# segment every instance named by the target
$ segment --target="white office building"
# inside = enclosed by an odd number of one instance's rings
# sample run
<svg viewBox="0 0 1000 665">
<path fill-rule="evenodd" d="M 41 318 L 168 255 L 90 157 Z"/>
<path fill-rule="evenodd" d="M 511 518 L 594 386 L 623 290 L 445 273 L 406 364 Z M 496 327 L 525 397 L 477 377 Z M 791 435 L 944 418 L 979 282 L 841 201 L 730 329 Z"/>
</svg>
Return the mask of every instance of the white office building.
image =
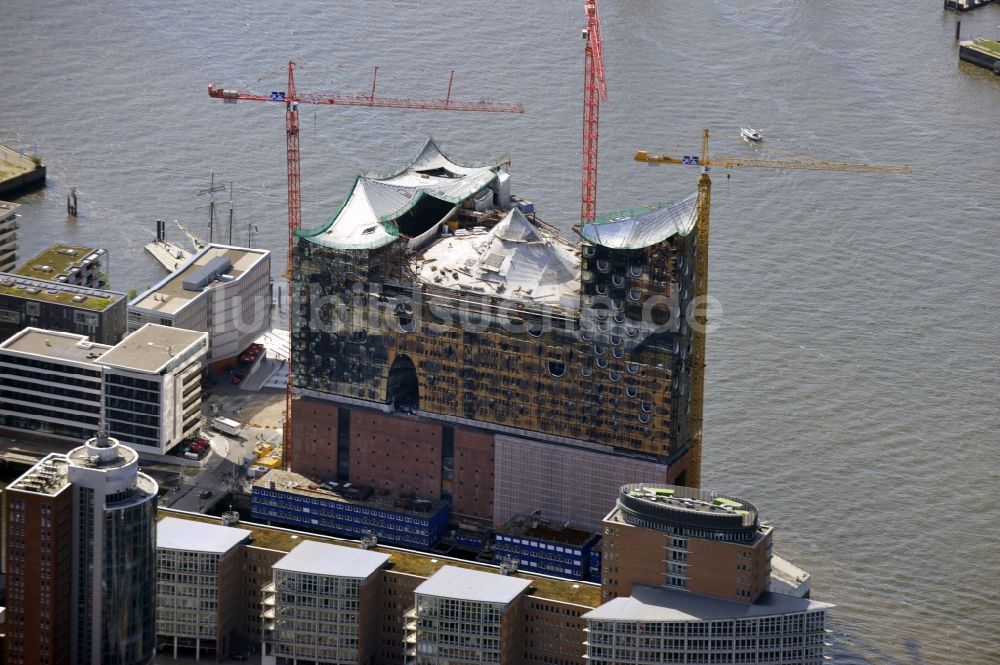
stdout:
<svg viewBox="0 0 1000 665">
<path fill-rule="evenodd" d="M 201 426 L 201 377 L 208 346 L 206 333 L 151 324 L 146 324 L 101 356 L 97 361 L 104 368 L 104 412 L 110 434 L 140 452 L 163 454 L 185 439 L 195 435 Z"/>
<path fill-rule="evenodd" d="M 129 331 L 137 330 L 147 322 L 209 333 L 208 363 L 214 363 L 235 357 L 269 328 L 271 298 L 270 273 L 270 252 L 266 250 L 242 248 L 210 243 L 168 276 L 129 303 Z"/>
<path fill-rule="evenodd" d="M 201 376 L 207 352 L 207 333 L 147 324 L 115 346 L 92 343 L 84 335 L 32 328 L 27 328 L 0 344 L 0 427 L 30 431 L 61 438 L 77 440 L 94 436 L 103 412 L 111 435 L 141 453 L 163 455 L 183 440 L 195 435 L 201 424 Z"/>
<path fill-rule="evenodd" d="M 86 335 L 31 328 L 26 328 L 0 344 L 0 426 L 12 429 L 24 430 L 77 441 L 89 438 L 97 431 L 101 413 L 103 367 L 96 360 L 112 347 L 90 342 Z"/>
</svg>

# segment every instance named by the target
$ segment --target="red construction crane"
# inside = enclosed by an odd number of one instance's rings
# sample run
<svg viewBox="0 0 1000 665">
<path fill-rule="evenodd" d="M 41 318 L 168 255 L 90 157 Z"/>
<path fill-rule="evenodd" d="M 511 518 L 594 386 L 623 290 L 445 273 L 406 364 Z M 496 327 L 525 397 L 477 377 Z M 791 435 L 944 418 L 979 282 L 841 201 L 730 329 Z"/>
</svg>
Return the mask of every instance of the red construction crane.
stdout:
<svg viewBox="0 0 1000 665">
<path fill-rule="evenodd" d="M 258 94 L 243 90 L 229 89 L 213 84 L 208 85 L 208 95 L 232 104 L 240 100 L 284 103 L 286 110 L 288 218 L 287 273 L 291 275 L 293 260 L 292 254 L 294 234 L 301 226 L 300 158 L 298 105 L 302 103 L 344 106 L 358 106 L 428 110 L 524 113 L 521 103 L 494 103 L 483 101 L 476 102 L 453 100 L 451 96 L 454 73 L 452 69 L 446 96 L 440 99 L 412 99 L 376 96 L 377 66 L 374 72 L 370 95 L 337 95 L 317 93 L 299 94 L 296 89 L 294 77 L 295 61 L 288 62 L 287 90 Z M 287 364 L 288 376 L 286 387 L 286 408 L 284 428 L 284 466 L 290 468 L 292 449 L 290 444 L 292 411 L 292 363 L 290 357 Z M 289 289 L 289 333 L 291 337 L 293 305 L 291 289 Z"/>
<path fill-rule="evenodd" d="M 583 124 L 581 223 L 592 222 L 596 216 L 599 107 L 601 101 L 607 99 L 607 93 L 599 17 L 596 0 L 586 0 L 585 11 L 587 18 L 587 27 L 583 29 L 582 35 L 585 42 Z"/>
</svg>

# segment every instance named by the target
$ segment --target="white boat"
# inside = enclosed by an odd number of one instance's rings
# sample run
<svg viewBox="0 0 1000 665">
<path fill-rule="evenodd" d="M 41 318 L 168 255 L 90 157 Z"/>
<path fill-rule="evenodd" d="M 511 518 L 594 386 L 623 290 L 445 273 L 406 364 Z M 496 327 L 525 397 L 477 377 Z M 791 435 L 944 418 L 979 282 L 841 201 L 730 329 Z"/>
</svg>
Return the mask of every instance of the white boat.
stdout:
<svg viewBox="0 0 1000 665">
<path fill-rule="evenodd" d="M 757 143 L 761 142 L 763 137 L 759 131 L 750 127 L 741 127 L 740 134 L 743 139 L 748 142 Z"/>
</svg>

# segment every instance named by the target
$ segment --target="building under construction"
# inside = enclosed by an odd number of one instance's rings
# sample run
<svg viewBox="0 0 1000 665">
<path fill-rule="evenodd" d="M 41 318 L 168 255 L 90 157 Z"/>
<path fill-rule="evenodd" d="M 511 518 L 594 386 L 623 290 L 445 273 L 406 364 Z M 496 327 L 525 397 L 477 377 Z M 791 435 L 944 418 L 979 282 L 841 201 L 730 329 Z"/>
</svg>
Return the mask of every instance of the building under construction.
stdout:
<svg viewBox="0 0 1000 665">
<path fill-rule="evenodd" d="M 324 225 L 297 233 L 294 247 L 292 349 L 295 394 L 288 465 L 314 479 L 346 481 L 452 502 L 453 517 L 498 527 L 517 515 L 540 513 L 545 518 L 596 530 L 621 486 L 632 481 L 698 485 L 697 438 L 700 434 L 701 372 L 697 357 L 701 333 L 690 325 L 695 282 L 698 194 L 673 203 L 583 224 L 571 242 L 537 216 L 531 203 L 513 194 L 506 160 L 475 167 L 457 164 L 429 140 L 414 161 L 393 175 L 358 177 L 342 207 Z"/>
</svg>

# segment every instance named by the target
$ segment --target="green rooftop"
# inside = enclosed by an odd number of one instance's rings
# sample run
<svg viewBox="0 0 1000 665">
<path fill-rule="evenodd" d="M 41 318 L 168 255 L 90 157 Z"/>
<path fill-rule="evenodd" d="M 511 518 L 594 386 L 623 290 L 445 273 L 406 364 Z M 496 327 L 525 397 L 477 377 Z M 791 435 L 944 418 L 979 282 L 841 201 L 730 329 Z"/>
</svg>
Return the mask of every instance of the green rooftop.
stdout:
<svg viewBox="0 0 1000 665">
<path fill-rule="evenodd" d="M 30 300 L 60 304 L 99 312 L 107 309 L 126 296 L 123 294 L 54 282 L 26 277 L 12 273 L 0 274 L 0 295 L 8 295 Z"/>
<path fill-rule="evenodd" d="M 15 270 L 15 274 L 54 282 L 59 275 L 66 275 L 70 268 L 80 265 L 83 260 L 99 251 L 97 248 L 93 248 L 59 243 L 50 247 Z M 106 254 L 102 253 L 101 258 Z"/>
<path fill-rule="evenodd" d="M 487 566 L 431 553 L 423 554 L 378 545 L 374 550 L 390 555 L 389 565 L 392 570 L 422 577 L 429 577 L 441 567 L 447 565 L 485 572 L 499 574 L 497 566 Z M 529 595 L 576 604 L 593 608 L 601 604 L 601 591 L 598 585 L 570 580 L 553 579 L 516 572 L 517 577 L 531 581 Z M 330 543 L 348 547 L 359 547 L 359 542 L 320 535 L 286 531 L 246 522 L 241 522 L 237 525 L 252 532 L 253 546 L 287 552 L 305 540 Z M 220 518 L 175 511 L 160 508 L 158 520 L 169 516 L 217 524 L 221 522 Z"/>
</svg>

